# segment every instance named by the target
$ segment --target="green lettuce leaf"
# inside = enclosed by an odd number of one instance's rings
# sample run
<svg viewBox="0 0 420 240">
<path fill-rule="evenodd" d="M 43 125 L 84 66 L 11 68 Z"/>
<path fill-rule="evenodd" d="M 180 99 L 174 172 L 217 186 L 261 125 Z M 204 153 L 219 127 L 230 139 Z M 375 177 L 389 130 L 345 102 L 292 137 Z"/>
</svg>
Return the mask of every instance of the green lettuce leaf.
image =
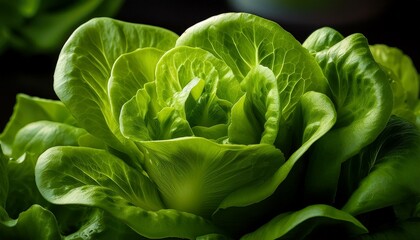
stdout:
<svg viewBox="0 0 420 240">
<path fill-rule="evenodd" d="M 328 81 L 329 91 L 328 95 L 334 103 L 337 113 L 337 121 L 332 129 L 314 144 L 309 163 L 305 186 L 307 202 L 317 202 L 330 203 L 334 202 L 340 172 L 341 164 L 356 154 L 364 147 L 373 142 L 388 122 L 393 107 L 392 94 L 388 76 L 376 62 L 371 54 L 367 40 L 362 34 L 352 34 L 334 45 L 316 53 L 315 56 Z M 322 171 L 319 170 L 322 165 Z"/>
<path fill-rule="evenodd" d="M 420 181 L 420 175 L 417 173 L 420 168 L 420 161 L 418 157 L 420 154 L 420 134 L 415 126 L 397 117 L 393 117 L 390 121 L 385 129 L 372 144 L 367 147 L 359 156 L 347 165 L 347 183 L 347 187 L 351 183 L 354 189 L 350 189 L 351 193 L 348 200 L 342 209 L 354 215 L 360 214 L 402 203 L 409 199 L 420 195 L 420 188 L 419 184 L 412 184 Z"/>
<path fill-rule="evenodd" d="M 148 238 L 154 238 L 177 237 L 190 239 L 211 233 L 222 233 L 222 231 L 200 216 L 172 209 L 163 209 L 163 205 L 156 187 L 147 176 L 130 167 L 120 159 L 103 150 L 78 147 L 63 146 L 50 148 L 40 156 L 36 168 L 36 181 L 42 195 L 51 202 L 57 204 L 78 204 L 89 206 L 98 207 L 105 210 L 127 225 L 139 234 Z"/>
<path fill-rule="evenodd" d="M 286 212 L 279 215 L 255 231 L 244 236 L 240 239 L 323 239 L 328 238 L 338 239 L 344 237 L 346 238 L 369 232 L 356 218 L 345 212 L 334 208 L 328 205 L 316 204 L 318 205 L 311 205 L 295 212 Z"/>
<path fill-rule="evenodd" d="M 0 135 L 0 141 L 5 155 L 11 155 L 12 151 L 12 147 L 15 140 L 16 135 L 18 131 L 29 123 L 41 120 L 45 120 L 63 123 L 76 126 L 76 121 L 68 111 L 62 102 L 56 100 L 52 100 L 35 97 L 20 93 L 16 97 L 16 101 L 12 115 L 5 128 Z"/>
<path fill-rule="evenodd" d="M 419 103 L 419 90 L 420 78 L 411 58 L 399 49 L 397 48 L 388 46 L 384 44 L 376 44 L 369 47 L 375 59 L 384 69 L 389 75 L 391 79 L 391 84 L 393 92 L 394 105 L 392 114 L 402 117 L 416 124 L 416 119 L 418 114 L 415 108 Z"/>
<path fill-rule="evenodd" d="M 340 41 L 344 39 L 343 35 L 336 30 L 330 27 L 323 27 L 316 30 L 308 36 L 302 44 L 302 46 L 308 49 L 311 53 L 316 54 L 316 53 L 329 48 L 340 42 Z"/>
<path fill-rule="evenodd" d="M 256 144 L 261 143 L 274 144 L 277 137 L 281 117 L 279 96 L 276 79 L 272 71 L 268 68 L 259 65 L 249 72 L 242 83 L 246 93 L 232 108 L 232 115 L 231 123 L 228 128 L 228 135 L 230 143 L 243 144 Z"/>
<path fill-rule="evenodd" d="M 111 75 L 109 80 L 108 87 L 110 102 L 113 114 L 115 119 L 119 120 L 122 106 L 135 95 L 138 89 L 142 89 L 146 83 L 155 81 L 155 71 L 156 65 L 162 55 L 165 52 L 156 48 L 147 47 L 138 49 L 132 52 L 123 54 L 117 58 L 111 71 Z"/>
<path fill-rule="evenodd" d="M 150 177 L 156 184 L 167 207 L 189 212 L 202 216 L 209 217 L 226 196 L 237 189 L 252 183 L 262 181 L 274 173 L 284 161 L 282 153 L 270 144 L 246 145 L 218 144 L 203 138 L 191 137 L 162 141 L 149 141 L 141 143 L 149 152 L 145 168 Z"/>
<path fill-rule="evenodd" d="M 61 239 L 61 237 L 58 224 L 53 214 L 48 210 L 39 205 L 33 205 L 27 210 L 19 214 L 19 217 L 16 219 L 6 219 L 0 218 L 0 237 L 3 239 L 23 239 L 46 240 L 54 240 Z"/>
</svg>

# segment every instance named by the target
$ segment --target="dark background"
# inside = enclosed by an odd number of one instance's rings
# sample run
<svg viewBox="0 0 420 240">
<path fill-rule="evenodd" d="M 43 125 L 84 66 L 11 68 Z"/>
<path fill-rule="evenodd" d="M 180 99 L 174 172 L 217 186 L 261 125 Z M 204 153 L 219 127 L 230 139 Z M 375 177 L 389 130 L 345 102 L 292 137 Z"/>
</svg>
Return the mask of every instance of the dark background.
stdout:
<svg viewBox="0 0 420 240">
<path fill-rule="evenodd" d="M 302 43 L 308 35 L 318 28 L 327 25 L 336 29 L 345 36 L 356 32 L 364 34 L 367 38 L 370 44 L 382 43 L 399 48 L 406 54 L 411 57 L 418 71 L 420 70 L 420 57 L 419 16 L 420 12 L 416 12 L 418 0 L 394 0 L 380 8 L 364 9 L 359 10 L 376 12 L 369 17 L 352 22 L 338 23 L 334 21 L 334 16 L 329 17 L 330 22 L 321 22 L 313 21 L 303 24 L 270 17 L 293 35 Z M 52 99 L 57 99 L 53 89 L 53 74 L 59 50 L 55 52 L 44 54 L 29 54 L 8 50 L 0 55 L 0 133 L 11 116 L 17 93 L 24 93 L 34 96 Z M 148 24 L 164 27 L 180 34 L 188 27 L 211 16 L 225 12 L 240 11 L 224 0 L 193 1 L 189 0 L 179 1 L 150 0 L 144 1 L 126 0 L 114 18 L 125 21 Z M 352 15 L 358 8 L 350 8 L 346 14 Z"/>
</svg>

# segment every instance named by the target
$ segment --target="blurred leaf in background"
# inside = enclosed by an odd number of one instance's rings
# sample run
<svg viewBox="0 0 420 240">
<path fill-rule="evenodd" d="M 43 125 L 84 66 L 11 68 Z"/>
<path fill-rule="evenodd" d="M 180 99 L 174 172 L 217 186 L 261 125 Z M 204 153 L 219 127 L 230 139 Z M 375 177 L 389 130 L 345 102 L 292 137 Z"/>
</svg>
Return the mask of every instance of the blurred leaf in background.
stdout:
<svg viewBox="0 0 420 240">
<path fill-rule="evenodd" d="M 8 48 L 14 49 L 21 52 L 32 53 L 48 53 L 59 49 L 72 31 L 83 22 L 95 16 L 112 16 L 118 12 L 124 0 L 63 0 L 59 1 L 49 0 L 0 0 L 0 54 Z"/>
</svg>

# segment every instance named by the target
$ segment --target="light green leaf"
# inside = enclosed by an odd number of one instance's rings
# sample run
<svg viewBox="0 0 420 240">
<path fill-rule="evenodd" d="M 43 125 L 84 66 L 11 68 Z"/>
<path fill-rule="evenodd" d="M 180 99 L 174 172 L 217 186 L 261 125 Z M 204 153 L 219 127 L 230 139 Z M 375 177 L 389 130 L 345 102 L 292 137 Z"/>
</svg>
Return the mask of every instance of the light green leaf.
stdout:
<svg viewBox="0 0 420 240">
<path fill-rule="evenodd" d="M 394 105 L 393 110 L 393 114 L 404 118 L 414 123 L 416 122 L 415 108 L 419 101 L 419 90 L 420 78 L 411 58 L 399 49 L 397 48 L 388 46 L 384 44 L 376 44 L 369 47 L 375 59 L 384 69 L 389 75 L 391 79 L 391 84 L 393 92 Z"/>
<path fill-rule="evenodd" d="M 209 127 L 213 125 L 227 123 L 228 119 L 228 110 L 230 106 L 224 106 L 228 103 L 233 104 L 242 94 L 239 83 L 233 74 L 231 69 L 221 60 L 203 49 L 181 46 L 167 51 L 157 65 L 156 76 L 156 84 L 158 99 L 163 106 L 169 106 L 174 107 L 185 113 L 186 118 L 191 126 L 204 126 Z M 185 91 L 188 95 L 182 93 L 189 83 L 195 79 L 199 81 Z M 184 99 L 190 95 L 190 99 Z"/>
<path fill-rule="evenodd" d="M 168 139 L 186 136 L 190 136 L 193 134 L 189 124 L 177 110 L 171 107 L 166 107 L 162 108 L 155 99 L 156 93 L 154 87 L 154 82 L 146 85 L 146 89 L 139 89 L 135 97 L 125 103 L 122 107 L 120 121 L 122 134 L 127 138 L 136 141 L 159 140 Z"/>
<path fill-rule="evenodd" d="M 55 147 L 49 149 L 40 156 L 36 168 L 36 179 L 37 185 L 44 197 L 55 204 L 78 204 L 102 208 L 143 236 L 149 238 L 156 238 L 175 237 L 192 239 L 198 236 L 214 233 L 223 233 L 205 219 L 193 214 L 182 212 L 172 209 L 164 209 L 155 185 L 143 174 L 131 168 L 120 159 L 102 150 L 78 147 Z"/>
<path fill-rule="evenodd" d="M 301 116 L 302 127 L 301 146 L 289 158 L 273 175 L 263 181 L 255 181 L 243 187 L 229 195 L 219 206 L 219 210 L 237 206 L 246 206 L 257 203 L 269 197 L 279 188 L 281 188 L 281 183 L 288 177 L 289 173 L 297 162 L 308 149 L 315 142 L 331 129 L 334 124 L 336 119 L 336 115 L 333 104 L 327 96 L 323 94 L 311 91 L 303 95 L 300 101 L 299 114 L 298 116 Z"/>
<path fill-rule="evenodd" d="M 203 138 L 195 137 L 188 137 L 162 141 L 155 141 L 141 142 L 148 151 L 148 157 L 145 168 L 151 178 L 156 184 L 167 207 L 197 214 L 202 216 L 209 217 L 227 195 L 243 186 L 269 178 L 284 161 L 282 153 L 270 144 L 246 145 L 219 144 Z"/>
<path fill-rule="evenodd" d="M 246 94 L 232 107 L 231 122 L 228 129 L 229 142 L 233 143 L 244 144 L 254 144 L 261 143 L 274 144 L 277 137 L 281 115 L 279 96 L 276 79 L 272 71 L 268 68 L 259 65 L 251 70 L 242 82 L 242 85 L 246 92 Z"/>
<path fill-rule="evenodd" d="M 244 236 L 240 239 L 292 239 L 296 240 L 303 239 L 325 239 L 325 237 L 335 239 L 345 238 L 362 234 L 369 232 L 356 218 L 345 212 L 334 208 L 328 205 L 320 205 L 311 205 L 295 212 L 287 212 L 279 215 L 255 231 Z M 319 232 L 323 227 L 325 232 Z M 316 234 L 321 234 L 316 238 Z"/>
<path fill-rule="evenodd" d="M 138 90 L 144 88 L 144 83 L 155 81 L 155 74 L 156 64 L 164 52 L 161 50 L 154 48 L 141 48 L 132 52 L 123 54 L 117 59 L 111 71 L 111 76 L 108 84 L 108 88 L 112 111 L 115 119 L 120 119 L 121 108 L 127 101 L 135 95 Z"/>
<path fill-rule="evenodd" d="M 315 143 L 310 158 L 305 186 L 306 199 L 311 202 L 317 202 L 330 203 L 334 201 L 337 186 L 340 173 L 341 164 L 372 142 L 384 128 L 390 116 L 392 108 L 392 92 L 387 75 L 372 57 L 366 38 L 360 34 L 353 34 L 331 47 L 316 53 L 316 58 L 323 70 L 328 82 L 330 91 L 329 95 L 335 106 L 337 113 L 337 121 L 332 130 Z"/>
</svg>

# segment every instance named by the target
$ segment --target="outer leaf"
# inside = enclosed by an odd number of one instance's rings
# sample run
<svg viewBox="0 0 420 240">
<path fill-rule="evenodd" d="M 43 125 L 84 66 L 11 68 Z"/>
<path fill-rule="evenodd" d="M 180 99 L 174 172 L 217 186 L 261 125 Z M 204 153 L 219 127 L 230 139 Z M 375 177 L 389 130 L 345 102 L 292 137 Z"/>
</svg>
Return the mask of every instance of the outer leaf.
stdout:
<svg viewBox="0 0 420 240">
<path fill-rule="evenodd" d="M 107 18 L 94 18 L 75 30 L 61 50 L 54 75 L 54 89 L 57 95 L 79 122 L 82 127 L 95 136 L 105 141 L 114 148 L 129 155 L 134 159 L 139 158 L 140 154 L 132 143 L 124 138 L 120 132 L 117 119 L 115 119 L 111 109 L 108 92 L 108 82 L 113 64 L 120 55 L 133 51 L 139 48 L 152 47 L 166 51 L 173 46 L 178 36 L 174 33 L 158 27 L 127 23 Z M 138 160 L 134 160 L 133 165 L 138 164 Z"/>
<path fill-rule="evenodd" d="M 314 239 L 323 238 L 314 236 L 314 234 L 320 234 L 326 236 L 339 239 L 342 237 L 356 236 L 360 234 L 367 233 L 368 230 L 355 218 L 343 211 L 334 208 L 328 205 L 311 205 L 303 209 L 293 212 L 282 213 L 255 231 L 244 236 L 240 239 L 307 239 L 307 238 L 311 239 L 311 234 Z M 326 228 L 327 233 L 317 233 L 321 228 Z"/>
<path fill-rule="evenodd" d="M 376 44 L 369 47 L 376 61 L 381 64 L 391 77 L 391 84 L 394 96 L 394 101 L 393 114 L 404 118 L 414 123 L 416 122 L 415 108 L 419 101 L 419 87 L 420 77 L 410 57 L 403 53 L 400 49 L 382 44 Z"/>
<path fill-rule="evenodd" d="M 156 189 L 152 183 L 146 176 L 131 168 L 119 159 L 105 151 L 78 147 L 55 147 L 48 150 L 40 156 L 36 168 L 36 179 L 38 187 L 45 198 L 56 204 L 80 204 L 102 208 L 143 236 L 149 238 L 156 238 L 175 237 L 192 239 L 199 236 L 211 233 L 222 233 L 216 227 L 199 216 L 170 209 L 163 209 Z"/>
<path fill-rule="evenodd" d="M 233 191 L 248 184 L 268 178 L 282 164 L 284 159 L 282 153 L 271 145 L 266 144 L 250 145 L 246 146 L 242 145 L 218 144 L 204 138 L 192 137 L 188 137 L 170 140 L 142 142 L 143 146 L 148 150 L 149 154 L 145 167 L 150 177 L 157 185 L 164 201 L 168 207 L 197 214 L 208 218 L 225 197 Z"/>
<path fill-rule="evenodd" d="M 41 120 L 46 120 L 63 123 L 71 125 L 75 125 L 75 120 L 61 102 L 55 100 L 51 100 L 34 97 L 29 96 L 25 94 L 17 94 L 16 101 L 11 119 L 10 119 L 0 137 L 0 141 L 5 155 L 11 156 L 12 146 L 17 133 L 19 130 L 29 123 Z"/>
<path fill-rule="evenodd" d="M 127 238 L 132 239 L 141 239 L 139 235 L 122 223 L 100 209 L 93 208 L 69 207 L 65 206 L 53 207 L 55 215 L 50 211 L 39 205 L 35 204 L 27 210 L 23 212 L 15 219 L 0 219 L 0 235 L 1 239 L 41 239 L 39 240 L 50 239 L 54 240 L 61 239 L 71 240 L 82 239 L 99 239 L 104 240 L 123 239 Z M 58 218 L 59 222 L 55 219 Z"/>
<path fill-rule="evenodd" d="M 65 203 L 68 197 L 83 191 L 84 185 L 91 185 L 99 189 L 104 188 L 111 192 L 116 196 L 120 195 L 132 203 L 149 210 L 154 210 L 162 208 L 158 194 L 154 186 L 146 176 L 129 167 L 121 160 L 106 151 L 102 150 L 80 147 L 63 146 L 50 148 L 39 157 L 36 167 L 36 181 L 39 188 L 45 198 L 54 203 Z M 59 169 L 63 170 L 63 174 L 56 174 Z"/>
<path fill-rule="evenodd" d="M 420 168 L 420 161 L 418 157 L 420 154 L 420 134 L 416 127 L 398 118 L 392 118 L 386 129 L 381 134 L 374 143 L 370 145 L 361 157 L 362 168 L 368 175 L 362 179 L 348 201 L 343 208 L 343 210 L 355 215 L 398 204 L 420 195 L 420 185 L 415 183 L 420 182 L 420 176 L 418 171 Z"/>
<path fill-rule="evenodd" d="M 392 92 L 387 75 L 372 57 L 366 38 L 360 34 L 352 34 L 330 48 L 316 53 L 316 57 L 328 80 L 330 91 L 329 95 L 334 103 L 337 113 L 337 121 L 333 129 L 320 139 L 314 146 L 313 152 L 310 158 L 305 188 L 307 200 L 311 202 L 322 202 L 331 203 L 334 199 L 342 163 L 359 152 L 364 147 L 371 143 L 384 128 L 390 116 L 392 109 Z"/>
<path fill-rule="evenodd" d="M 88 133 L 83 129 L 62 123 L 55 122 L 43 120 L 28 124 L 17 132 L 13 146 L 13 152 L 12 157 L 18 158 L 24 154 L 31 154 L 34 159 L 35 159 L 44 151 L 53 146 L 62 145 L 70 146 L 74 146 L 78 145 L 79 136 L 80 137 Z"/>
<path fill-rule="evenodd" d="M 43 199 L 35 185 L 34 172 L 35 165 L 39 155 L 49 148 L 54 146 L 65 145 L 78 145 L 78 141 L 81 136 L 87 135 L 86 131 L 82 129 L 61 123 L 44 120 L 30 123 L 17 132 L 13 146 L 12 160 L 8 161 L 9 188 L 9 192 L 7 200 L 6 209 L 10 217 L 17 218 L 21 212 L 26 210 L 35 203 L 46 206 L 47 202 Z"/>
<path fill-rule="evenodd" d="M 228 131 L 229 141 L 233 143 L 248 144 L 254 144 L 261 143 L 274 144 L 277 137 L 281 115 L 280 109 L 281 109 L 276 79 L 272 71 L 260 65 L 250 71 L 242 83 L 245 89 L 246 93 L 232 108 L 231 124 L 229 126 Z"/>
<path fill-rule="evenodd" d="M 419 76 L 417 71 L 410 57 L 403 53 L 400 49 L 382 44 L 376 44 L 369 47 L 376 61 L 388 69 L 390 69 L 395 77 L 394 81 L 399 82 L 406 93 L 405 100 L 409 106 L 414 106 L 417 102 L 419 95 Z"/>
</svg>

